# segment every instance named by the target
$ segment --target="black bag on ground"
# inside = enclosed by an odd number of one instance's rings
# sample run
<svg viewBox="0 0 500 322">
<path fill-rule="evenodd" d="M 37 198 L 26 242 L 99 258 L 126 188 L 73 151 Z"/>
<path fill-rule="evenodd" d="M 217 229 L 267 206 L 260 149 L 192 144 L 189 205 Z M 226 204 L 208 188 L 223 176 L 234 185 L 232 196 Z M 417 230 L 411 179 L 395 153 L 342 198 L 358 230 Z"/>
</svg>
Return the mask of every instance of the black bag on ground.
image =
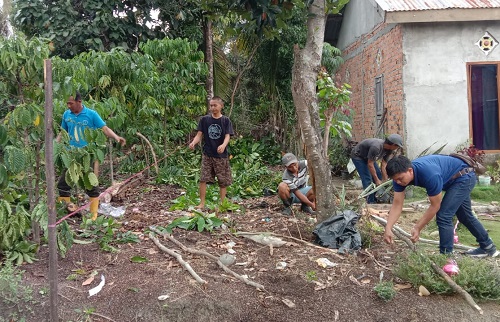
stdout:
<svg viewBox="0 0 500 322">
<path fill-rule="evenodd" d="M 360 216 L 356 213 L 350 210 L 346 210 L 342 211 L 337 211 L 335 215 L 320 223 L 316 227 L 313 232 L 315 236 L 315 242 L 324 247 L 338 249 L 338 252 L 342 254 L 347 252 L 350 253 L 361 248 L 361 236 L 355 225 Z"/>
<path fill-rule="evenodd" d="M 480 163 L 473 159 L 469 156 L 464 154 L 456 153 L 451 153 L 450 156 L 461 159 L 463 161 L 473 168 L 475 173 L 479 175 L 484 173 L 486 172 L 486 168 Z"/>
</svg>

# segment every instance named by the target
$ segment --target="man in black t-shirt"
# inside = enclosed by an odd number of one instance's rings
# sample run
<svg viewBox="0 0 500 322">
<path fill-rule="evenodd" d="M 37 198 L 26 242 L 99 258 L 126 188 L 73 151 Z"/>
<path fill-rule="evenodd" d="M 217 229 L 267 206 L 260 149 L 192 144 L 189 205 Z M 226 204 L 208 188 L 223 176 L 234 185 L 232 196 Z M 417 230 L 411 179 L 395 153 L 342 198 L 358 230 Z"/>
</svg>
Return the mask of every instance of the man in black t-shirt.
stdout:
<svg viewBox="0 0 500 322">
<path fill-rule="evenodd" d="M 203 150 L 200 181 L 200 204 L 195 208 L 202 209 L 205 207 L 205 202 L 207 183 L 213 183 L 216 176 L 220 189 L 220 202 L 222 203 L 226 196 L 227 188 L 232 182 L 231 170 L 228 157 L 227 146 L 229 142 L 230 136 L 234 135 L 232 124 L 229 118 L 221 114 L 225 102 L 219 97 L 215 95 L 210 101 L 210 110 L 211 114 L 203 116 L 198 123 L 197 134 L 189 146 L 192 150 L 203 138 Z"/>
</svg>

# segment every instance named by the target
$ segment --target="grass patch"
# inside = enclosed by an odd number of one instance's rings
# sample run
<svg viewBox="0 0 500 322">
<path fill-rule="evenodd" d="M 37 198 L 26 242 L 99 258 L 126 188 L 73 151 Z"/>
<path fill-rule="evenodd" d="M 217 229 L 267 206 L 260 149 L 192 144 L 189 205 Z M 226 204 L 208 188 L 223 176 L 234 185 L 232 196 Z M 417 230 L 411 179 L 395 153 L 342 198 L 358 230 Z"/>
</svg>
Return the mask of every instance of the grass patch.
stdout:
<svg viewBox="0 0 500 322">
<path fill-rule="evenodd" d="M 488 218 L 485 216 L 479 216 L 478 218 L 488 232 L 489 236 L 494 242 L 497 246 L 500 245 L 500 221 L 485 220 Z M 478 247 L 478 245 L 475 238 L 464 225 L 459 224 L 457 228 L 457 233 L 459 238 L 459 242 L 462 244 L 471 246 Z"/>
<path fill-rule="evenodd" d="M 405 202 L 411 202 L 423 200 L 427 199 L 427 194 L 425 189 L 421 187 L 414 186 L 410 186 L 405 189 L 410 189 L 412 190 L 412 194 L 411 197 L 405 197 Z"/>
<path fill-rule="evenodd" d="M 392 300 L 395 296 L 397 292 L 394 288 L 394 285 L 392 281 L 384 281 L 386 282 L 381 282 L 377 284 L 374 288 L 374 291 L 377 293 L 378 297 L 382 299 L 387 302 Z"/>
<path fill-rule="evenodd" d="M 476 185 L 471 193 L 471 197 L 474 201 L 482 203 L 490 203 L 493 201 L 500 202 L 500 185 L 496 184 L 497 185 L 484 186 Z"/>
<path fill-rule="evenodd" d="M 500 202 L 500 183 L 495 185 L 485 186 L 476 185 L 471 193 L 471 199 L 476 202 L 483 203 Z M 420 187 L 412 186 L 413 192 L 413 196 L 405 198 L 405 202 L 410 202 L 424 200 L 428 197 L 425 189 Z"/>
</svg>

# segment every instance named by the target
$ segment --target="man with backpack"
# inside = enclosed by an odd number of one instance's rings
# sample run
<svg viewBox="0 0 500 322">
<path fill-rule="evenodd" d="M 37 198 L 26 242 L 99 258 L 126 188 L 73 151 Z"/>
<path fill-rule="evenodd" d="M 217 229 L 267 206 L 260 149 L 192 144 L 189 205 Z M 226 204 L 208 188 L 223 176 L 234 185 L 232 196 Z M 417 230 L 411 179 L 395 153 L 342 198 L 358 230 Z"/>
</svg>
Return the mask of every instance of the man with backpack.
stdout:
<svg viewBox="0 0 500 322">
<path fill-rule="evenodd" d="M 476 176 L 473 168 L 464 161 L 456 157 L 445 155 L 427 155 L 411 161 L 404 156 L 396 156 L 387 162 L 387 175 L 393 180 L 394 194 L 394 200 L 388 216 L 384 236 L 384 240 L 389 243 L 393 242 L 393 236 L 392 228 L 400 217 L 405 196 L 404 191 L 408 184 L 425 188 L 430 202 L 430 206 L 416 223 L 411 231 L 411 241 L 417 242 L 422 230 L 435 216 L 439 231 L 439 246 L 441 254 L 449 254 L 453 252 L 454 236 L 454 229 L 453 218 L 456 214 L 458 221 L 466 227 L 476 239 L 480 247 L 467 251 L 466 254 L 473 257 L 496 257 L 500 254 L 484 227 L 472 211 L 470 194 L 476 183 Z M 446 191 L 443 197 L 442 191 Z"/>
</svg>

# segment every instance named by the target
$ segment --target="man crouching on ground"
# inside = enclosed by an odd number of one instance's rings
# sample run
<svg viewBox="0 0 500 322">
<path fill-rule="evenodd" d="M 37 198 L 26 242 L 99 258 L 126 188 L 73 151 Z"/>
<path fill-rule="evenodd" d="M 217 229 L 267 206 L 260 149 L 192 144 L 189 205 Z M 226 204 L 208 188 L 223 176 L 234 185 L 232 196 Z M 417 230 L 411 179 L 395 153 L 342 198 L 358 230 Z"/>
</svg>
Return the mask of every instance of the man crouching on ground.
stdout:
<svg viewBox="0 0 500 322">
<path fill-rule="evenodd" d="M 282 158 L 282 163 L 286 168 L 283 174 L 282 181 L 278 187 L 278 194 L 285 207 L 281 214 L 287 215 L 291 215 L 292 210 L 291 207 L 293 203 L 301 203 L 301 211 L 310 214 L 315 214 L 314 208 L 316 208 L 315 199 L 315 195 L 312 187 L 307 185 L 309 176 L 308 173 L 307 160 L 298 161 L 295 155 L 291 153 L 286 153 Z"/>
</svg>

